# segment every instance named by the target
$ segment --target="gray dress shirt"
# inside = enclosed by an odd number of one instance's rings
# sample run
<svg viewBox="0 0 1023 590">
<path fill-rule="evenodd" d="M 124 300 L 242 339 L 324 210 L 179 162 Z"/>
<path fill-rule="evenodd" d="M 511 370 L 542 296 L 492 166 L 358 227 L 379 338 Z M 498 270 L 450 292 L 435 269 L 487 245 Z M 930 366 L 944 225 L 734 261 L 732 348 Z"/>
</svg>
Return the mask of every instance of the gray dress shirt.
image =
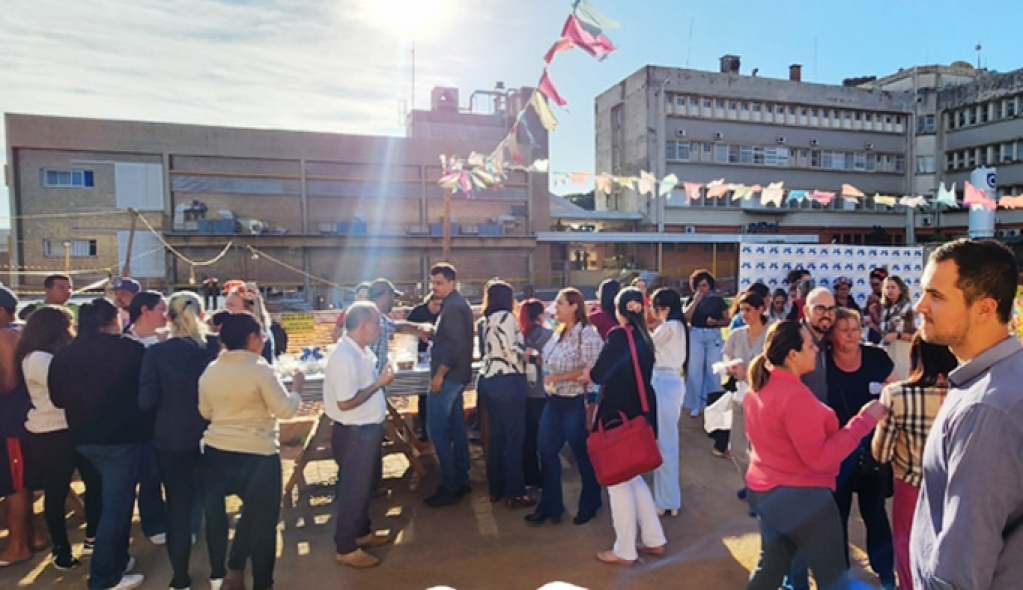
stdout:
<svg viewBox="0 0 1023 590">
<path fill-rule="evenodd" d="M 1023 585 L 1023 346 L 1014 338 L 1007 338 L 959 367 L 949 375 L 949 392 L 930 432 L 924 449 L 922 485 L 913 524 L 910 546 L 914 585 L 918 590 L 1017 589 Z"/>
<path fill-rule="evenodd" d="M 444 379 L 461 384 L 467 384 L 471 380 L 472 370 L 474 332 L 472 310 L 462 294 L 456 290 L 451 293 L 443 300 L 442 309 L 438 317 L 434 333 L 430 359 L 431 375 L 436 373 L 440 365 L 448 366 L 448 371 Z"/>
</svg>

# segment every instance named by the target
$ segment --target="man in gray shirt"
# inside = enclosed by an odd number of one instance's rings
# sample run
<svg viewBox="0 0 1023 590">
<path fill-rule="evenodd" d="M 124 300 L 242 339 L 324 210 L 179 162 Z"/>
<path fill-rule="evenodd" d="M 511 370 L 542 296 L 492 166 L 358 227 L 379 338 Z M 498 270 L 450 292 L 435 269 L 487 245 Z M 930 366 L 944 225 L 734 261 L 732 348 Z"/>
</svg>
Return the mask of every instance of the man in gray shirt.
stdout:
<svg viewBox="0 0 1023 590">
<path fill-rule="evenodd" d="M 949 391 L 925 444 L 922 469 L 923 478 L 911 535 L 910 550 L 914 587 L 920 590 L 1002 590 L 1020 588 L 1023 583 L 1023 375 L 1023 346 L 1007 332 L 1016 290 L 1018 269 L 1012 252 L 997 241 L 964 239 L 945 244 L 932 253 L 922 278 L 924 295 L 914 308 L 924 319 L 920 333 L 925 341 L 948 346 L 961 363 L 948 377 Z"/>
<path fill-rule="evenodd" d="M 427 418 L 427 429 L 441 467 L 442 481 L 435 494 L 425 499 L 427 505 L 436 507 L 452 504 L 471 491 L 469 483 L 469 453 L 462 394 L 472 375 L 473 341 L 473 315 L 470 307 L 457 288 L 455 267 L 446 263 L 440 263 L 431 268 L 431 286 L 434 296 L 442 300 L 442 307 L 434 329 L 430 363 L 431 379 Z"/>
</svg>

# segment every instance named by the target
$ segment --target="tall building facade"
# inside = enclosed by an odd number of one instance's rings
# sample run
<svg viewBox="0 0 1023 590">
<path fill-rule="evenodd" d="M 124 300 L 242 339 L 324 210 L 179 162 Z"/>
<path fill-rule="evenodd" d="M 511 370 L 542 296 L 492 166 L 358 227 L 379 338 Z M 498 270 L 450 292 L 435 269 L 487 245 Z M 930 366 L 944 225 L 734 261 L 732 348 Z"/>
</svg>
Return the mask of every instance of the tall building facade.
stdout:
<svg viewBox="0 0 1023 590">
<path fill-rule="evenodd" d="M 413 137 L 402 138 L 5 114 L 12 225 L 11 283 L 28 289 L 40 286 L 42 275 L 20 273 L 29 269 L 72 270 L 79 284 L 119 275 L 131 243 L 131 274 L 151 288 L 172 289 L 197 285 L 205 277 L 252 279 L 265 286 L 297 293 L 308 301 L 336 302 L 345 296 L 337 289 L 382 275 L 416 292 L 424 286 L 430 266 L 441 259 L 444 246 L 442 231 L 444 191 L 439 188 L 442 154 L 466 156 L 472 151 L 489 153 L 509 129 L 503 118 L 459 110 L 457 103 L 435 100 L 431 111 L 414 111 L 409 118 L 421 120 Z M 548 175 L 513 171 L 499 189 L 476 192 L 471 201 L 459 193 L 451 197 L 450 259 L 471 291 L 500 268 L 501 275 L 517 283 L 532 281 L 535 261 L 547 248 L 536 244 L 535 233 L 549 226 Z M 536 124 L 533 140 L 520 148 L 533 158 L 547 158 L 547 137 Z M 133 231 L 131 209 L 137 210 L 157 232 L 138 221 Z M 443 138 L 426 133 L 428 120 Z M 210 265 L 191 265 L 215 259 Z"/>
</svg>

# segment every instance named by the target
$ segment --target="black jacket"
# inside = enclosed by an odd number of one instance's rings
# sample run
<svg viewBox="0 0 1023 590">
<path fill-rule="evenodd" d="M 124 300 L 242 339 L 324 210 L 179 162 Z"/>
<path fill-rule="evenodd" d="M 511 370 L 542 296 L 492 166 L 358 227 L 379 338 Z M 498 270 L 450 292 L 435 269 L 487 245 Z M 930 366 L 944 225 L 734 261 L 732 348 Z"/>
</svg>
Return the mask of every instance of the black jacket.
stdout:
<svg viewBox="0 0 1023 590">
<path fill-rule="evenodd" d="M 607 340 L 590 372 L 590 376 L 593 382 L 602 385 L 600 399 L 596 412 L 596 421 L 609 426 L 612 419 L 620 419 L 619 412 L 623 412 L 627 418 L 635 418 L 643 414 L 638 383 L 631 354 L 626 328 L 616 327 L 609 332 Z M 643 338 L 633 332 L 639 362 L 640 372 L 645 386 L 649 412 L 645 415 L 656 434 L 657 424 L 657 413 L 655 396 L 651 383 L 651 377 L 655 359 L 654 353 Z"/>
<path fill-rule="evenodd" d="M 51 398 L 55 407 L 64 409 L 74 444 L 106 445 L 140 443 L 150 439 L 152 434 L 152 417 L 142 412 L 139 406 L 139 379 L 145 347 L 128 336 L 101 333 L 79 337 L 55 354 L 48 371 L 48 384 Z"/>
<path fill-rule="evenodd" d="M 209 423 L 198 412 L 198 380 L 207 367 L 218 355 L 220 346 L 217 337 L 208 335 L 206 347 L 202 348 L 191 338 L 175 337 L 153 345 L 146 350 L 141 369 L 139 401 L 140 408 L 145 412 L 155 412 L 154 445 L 157 449 L 179 451 L 199 451 L 199 442 Z"/>
</svg>

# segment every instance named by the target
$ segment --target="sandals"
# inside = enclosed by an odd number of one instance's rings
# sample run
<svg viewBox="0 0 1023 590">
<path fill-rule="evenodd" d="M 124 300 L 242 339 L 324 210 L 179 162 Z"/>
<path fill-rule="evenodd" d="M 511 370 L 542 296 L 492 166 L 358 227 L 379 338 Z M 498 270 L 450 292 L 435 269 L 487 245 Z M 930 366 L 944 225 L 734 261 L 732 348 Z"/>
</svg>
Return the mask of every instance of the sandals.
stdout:
<svg viewBox="0 0 1023 590">
<path fill-rule="evenodd" d="M 616 565 L 630 566 L 635 564 L 636 560 L 626 560 L 619 557 L 612 551 L 603 551 L 596 553 L 596 558 L 600 561 L 607 564 Z"/>
<path fill-rule="evenodd" d="M 505 499 L 506 507 L 513 509 L 518 508 L 531 507 L 536 505 L 536 501 L 531 498 L 527 495 Z"/>
<path fill-rule="evenodd" d="M 732 454 L 730 450 L 721 451 L 717 449 L 712 447 L 711 452 L 714 456 L 725 459 L 732 459 Z"/>
<path fill-rule="evenodd" d="M 638 553 L 643 554 L 657 556 L 663 556 L 665 551 L 665 546 L 663 545 L 654 547 L 650 547 L 638 544 L 636 548 Z"/>
</svg>

